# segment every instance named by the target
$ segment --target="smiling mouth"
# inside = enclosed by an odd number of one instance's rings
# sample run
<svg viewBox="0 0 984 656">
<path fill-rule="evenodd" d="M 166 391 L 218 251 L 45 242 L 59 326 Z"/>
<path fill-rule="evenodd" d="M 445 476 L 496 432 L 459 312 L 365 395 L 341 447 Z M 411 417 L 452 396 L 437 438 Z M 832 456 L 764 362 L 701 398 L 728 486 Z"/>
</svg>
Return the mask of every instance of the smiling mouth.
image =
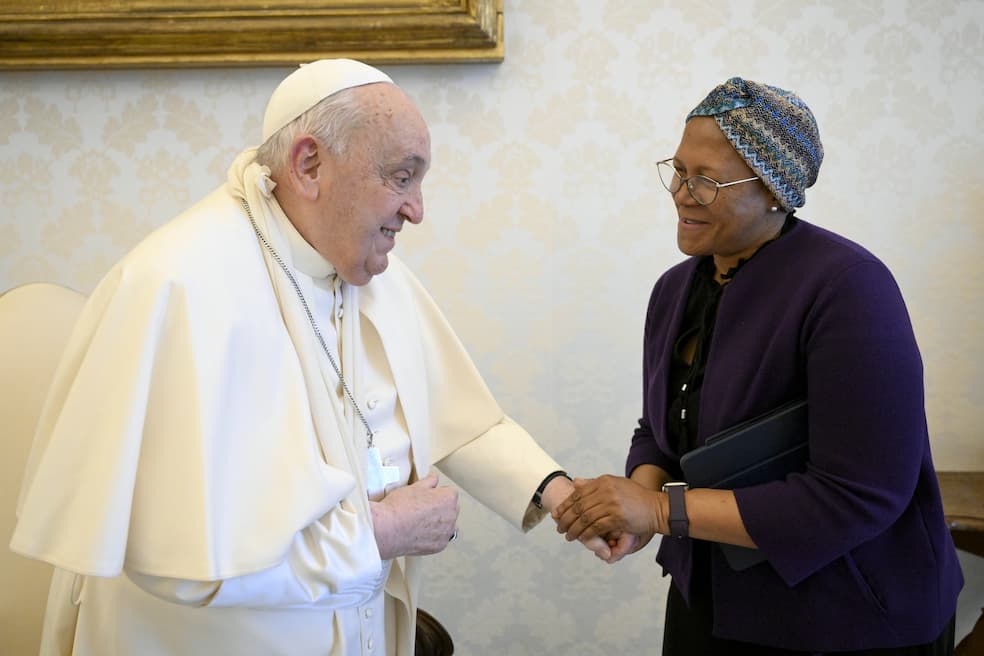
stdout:
<svg viewBox="0 0 984 656">
<path fill-rule="evenodd" d="M 383 234 L 388 237 L 393 238 L 395 237 L 396 231 L 384 227 L 380 228 L 380 229 Z"/>
<path fill-rule="evenodd" d="M 684 218 L 680 218 L 681 222 L 688 225 L 701 225 L 706 223 L 706 222 L 689 219 Z"/>
</svg>

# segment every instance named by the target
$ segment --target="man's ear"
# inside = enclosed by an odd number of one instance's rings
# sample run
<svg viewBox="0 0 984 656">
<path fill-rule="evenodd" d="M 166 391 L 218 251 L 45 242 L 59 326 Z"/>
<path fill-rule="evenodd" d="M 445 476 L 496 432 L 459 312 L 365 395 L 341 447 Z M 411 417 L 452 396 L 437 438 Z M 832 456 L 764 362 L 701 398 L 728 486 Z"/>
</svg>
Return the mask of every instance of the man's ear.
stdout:
<svg viewBox="0 0 984 656">
<path fill-rule="evenodd" d="M 320 176 L 325 175 L 325 164 L 323 160 L 322 152 L 317 141 L 311 135 L 305 135 L 296 139 L 292 144 L 289 156 L 291 182 L 299 194 L 311 200 L 316 200 L 320 192 L 319 186 Z"/>
</svg>

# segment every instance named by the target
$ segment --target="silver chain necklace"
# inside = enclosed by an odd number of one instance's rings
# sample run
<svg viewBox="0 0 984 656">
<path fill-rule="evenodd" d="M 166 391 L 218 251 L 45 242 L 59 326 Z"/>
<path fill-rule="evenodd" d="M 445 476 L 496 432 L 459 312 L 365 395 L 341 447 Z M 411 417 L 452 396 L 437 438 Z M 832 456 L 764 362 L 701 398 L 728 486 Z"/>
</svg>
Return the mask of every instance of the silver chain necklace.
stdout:
<svg viewBox="0 0 984 656">
<path fill-rule="evenodd" d="M 323 349 L 345 392 L 352 404 L 361 422 L 365 428 L 367 436 L 367 448 L 372 449 L 374 445 L 374 433 L 362 412 L 342 375 L 341 370 L 332 356 L 310 309 L 294 276 L 276 251 L 259 230 L 247 201 L 244 197 L 241 202 L 246 212 L 250 222 L 258 238 L 284 272 L 294 289 L 302 305 L 317 339 Z"/>
</svg>

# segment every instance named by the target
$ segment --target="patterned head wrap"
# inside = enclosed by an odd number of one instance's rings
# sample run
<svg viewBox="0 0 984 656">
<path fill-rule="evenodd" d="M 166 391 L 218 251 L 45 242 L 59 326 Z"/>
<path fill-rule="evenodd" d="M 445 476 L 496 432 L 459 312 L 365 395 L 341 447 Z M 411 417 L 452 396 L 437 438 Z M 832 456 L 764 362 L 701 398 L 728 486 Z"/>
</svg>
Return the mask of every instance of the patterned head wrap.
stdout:
<svg viewBox="0 0 984 656">
<path fill-rule="evenodd" d="M 794 93 L 772 86 L 733 77 L 717 87 L 695 108 L 688 114 L 687 121 L 696 116 L 712 116 L 726 137 L 787 211 L 803 205 L 805 201 L 805 189 L 815 183 L 823 157 L 823 150 L 816 121 L 809 107 Z"/>
</svg>

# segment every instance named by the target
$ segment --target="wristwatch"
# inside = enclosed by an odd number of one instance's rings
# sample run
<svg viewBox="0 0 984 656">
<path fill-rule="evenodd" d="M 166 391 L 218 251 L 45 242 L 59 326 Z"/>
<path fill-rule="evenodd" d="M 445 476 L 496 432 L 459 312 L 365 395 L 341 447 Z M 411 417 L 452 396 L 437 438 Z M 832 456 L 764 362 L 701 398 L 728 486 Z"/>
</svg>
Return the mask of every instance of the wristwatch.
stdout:
<svg viewBox="0 0 984 656">
<path fill-rule="evenodd" d="M 679 538 L 688 537 L 689 533 L 689 520 L 687 514 L 685 502 L 685 492 L 689 489 L 689 485 L 685 482 L 676 481 L 663 484 L 662 491 L 668 495 L 669 505 L 669 521 L 670 535 Z"/>
</svg>

